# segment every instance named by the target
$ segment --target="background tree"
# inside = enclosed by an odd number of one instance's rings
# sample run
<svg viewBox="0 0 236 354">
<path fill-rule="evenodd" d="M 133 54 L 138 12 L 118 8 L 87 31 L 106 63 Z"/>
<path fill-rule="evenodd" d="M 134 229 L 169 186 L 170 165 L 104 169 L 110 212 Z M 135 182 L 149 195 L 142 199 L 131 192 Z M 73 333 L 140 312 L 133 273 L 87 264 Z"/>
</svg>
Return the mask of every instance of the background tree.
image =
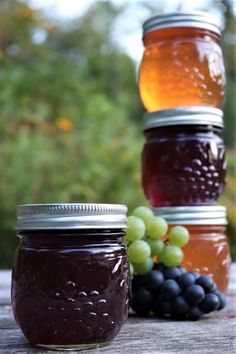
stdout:
<svg viewBox="0 0 236 354">
<path fill-rule="evenodd" d="M 115 6 L 108 2 L 95 2 L 84 15 L 69 23 L 59 23 L 46 17 L 41 11 L 33 9 L 26 3 L 18 0 L 0 0 L 0 7 L 0 155 L 0 267 L 10 267 L 14 249 L 18 241 L 15 236 L 15 206 L 22 203 L 81 202 L 98 201 L 128 204 L 131 209 L 137 205 L 146 203 L 141 187 L 140 174 L 140 156 L 143 143 L 142 130 L 142 119 L 144 110 L 140 102 L 137 88 L 135 63 L 113 38 L 114 26 L 125 8 Z M 236 196 L 233 191 L 236 175 L 234 169 L 233 154 L 229 151 L 229 182 L 224 201 L 232 212 Z M 235 73 L 234 62 L 231 58 L 236 46 L 225 40 L 228 69 L 232 82 L 232 87 L 235 87 Z M 232 120 L 234 125 L 234 100 L 226 99 L 226 121 Z M 232 130 L 229 125 L 226 135 L 226 141 L 232 150 L 233 140 Z M 231 239 L 235 234 L 236 226 L 233 216 L 230 216 Z M 233 94 L 230 88 L 228 96 Z M 140 6 L 148 6 L 146 2 Z M 235 22 L 235 16 L 230 21 Z"/>
</svg>

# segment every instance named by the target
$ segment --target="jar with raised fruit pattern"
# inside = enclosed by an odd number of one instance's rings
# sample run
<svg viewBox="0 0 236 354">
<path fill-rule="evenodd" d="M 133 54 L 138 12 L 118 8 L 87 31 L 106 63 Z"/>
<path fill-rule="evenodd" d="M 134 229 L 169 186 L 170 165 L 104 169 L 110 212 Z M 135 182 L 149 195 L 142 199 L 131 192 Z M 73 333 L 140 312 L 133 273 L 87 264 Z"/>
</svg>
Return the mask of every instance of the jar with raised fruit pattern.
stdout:
<svg viewBox="0 0 236 354">
<path fill-rule="evenodd" d="M 148 113 L 146 114 L 144 132 L 146 139 L 142 154 L 142 183 L 144 192 L 147 198 L 154 207 L 190 205 L 202 205 L 215 204 L 224 190 L 226 175 L 225 147 L 221 136 L 223 128 L 222 111 L 216 108 L 210 107 L 182 107 L 179 108 Z"/>
<path fill-rule="evenodd" d="M 128 312 L 129 270 L 126 249 L 122 241 L 126 224 L 126 216 L 127 208 L 122 205 L 94 204 L 48 204 L 44 205 L 23 205 L 18 207 L 18 220 L 17 227 L 20 244 L 16 252 L 12 280 L 12 305 L 15 318 L 25 336 L 32 345 L 53 349 L 80 349 L 93 348 L 105 345 L 113 339 L 122 327 L 127 317 Z"/>
<path fill-rule="evenodd" d="M 139 85 L 140 95 L 144 105 L 148 111 L 152 111 L 182 106 L 206 105 L 219 107 L 222 101 L 224 93 L 225 73 L 222 50 L 220 45 L 221 29 L 221 24 L 218 18 L 208 13 L 200 12 L 194 12 L 192 13 L 174 13 L 157 16 L 151 18 L 145 22 L 143 28 L 144 32 L 143 39 L 145 50 L 140 68 L 139 77 Z"/>
<path fill-rule="evenodd" d="M 220 291 L 226 292 L 229 280 L 230 262 L 229 248 L 226 235 L 226 227 L 227 223 L 225 206 L 215 206 L 196 206 L 183 207 L 155 208 L 154 211 L 155 215 L 164 217 L 170 226 L 175 225 L 182 225 L 186 227 L 190 234 L 190 239 L 187 245 L 183 248 L 184 254 L 184 259 L 181 265 L 185 267 L 189 271 L 194 270 L 202 274 L 212 276 Z"/>
</svg>

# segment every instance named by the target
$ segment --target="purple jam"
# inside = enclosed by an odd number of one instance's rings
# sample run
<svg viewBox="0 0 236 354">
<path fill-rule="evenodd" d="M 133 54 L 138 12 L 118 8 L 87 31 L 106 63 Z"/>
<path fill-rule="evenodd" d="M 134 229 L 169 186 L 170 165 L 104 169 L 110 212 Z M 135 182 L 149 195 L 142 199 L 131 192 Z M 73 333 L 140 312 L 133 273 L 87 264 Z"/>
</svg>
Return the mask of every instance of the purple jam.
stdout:
<svg viewBox="0 0 236 354">
<path fill-rule="evenodd" d="M 20 233 L 21 243 L 16 252 L 14 265 L 12 287 L 12 304 L 15 317 L 25 336 L 32 345 L 43 346 L 51 348 L 90 348 L 105 344 L 111 341 L 119 331 L 127 318 L 128 310 L 129 276 L 129 270 L 126 249 L 122 241 L 123 232 L 119 230 L 74 230 L 54 230 L 50 231 L 29 231 Z"/>
<path fill-rule="evenodd" d="M 155 207 L 190 205 L 206 205 L 215 204 L 220 197 L 224 190 L 226 174 L 225 147 L 221 135 L 222 129 L 217 127 L 198 125 L 178 125 L 154 128 L 145 131 L 145 135 L 147 140 L 143 150 L 142 159 L 142 181 L 144 193 L 154 208 Z"/>
</svg>

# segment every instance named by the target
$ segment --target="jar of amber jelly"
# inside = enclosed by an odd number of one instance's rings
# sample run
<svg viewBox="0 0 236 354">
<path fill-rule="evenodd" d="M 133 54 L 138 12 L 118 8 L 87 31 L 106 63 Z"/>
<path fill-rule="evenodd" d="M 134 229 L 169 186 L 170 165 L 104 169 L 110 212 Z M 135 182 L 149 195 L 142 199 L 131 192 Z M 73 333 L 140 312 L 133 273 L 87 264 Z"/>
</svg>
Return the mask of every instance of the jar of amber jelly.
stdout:
<svg viewBox="0 0 236 354">
<path fill-rule="evenodd" d="M 222 206 L 191 206 L 187 207 L 154 208 L 155 215 L 161 216 L 166 219 L 169 225 L 183 225 L 189 230 L 190 236 L 190 242 L 183 248 L 184 254 L 184 259 L 181 265 L 183 265 L 188 271 L 193 270 L 200 272 L 202 274 L 209 275 L 213 277 L 220 291 L 226 292 L 229 280 L 230 262 L 229 248 L 225 232 L 227 223 L 226 216 L 226 208 Z"/>
<path fill-rule="evenodd" d="M 46 205 L 24 205 L 18 206 L 18 220 L 17 227 L 20 244 L 16 252 L 12 280 L 12 305 L 15 318 L 25 336 L 32 345 L 54 349 L 77 350 L 102 346 L 110 342 L 117 334 L 125 322 L 128 312 L 129 270 L 126 249 L 122 241 L 126 224 L 126 206 L 120 205 L 96 204 L 50 204 Z"/>
<path fill-rule="evenodd" d="M 139 83 L 140 95 L 144 105 L 148 111 L 152 111 L 182 106 L 206 105 L 218 107 L 221 103 L 224 95 L 225 74 L 222 50 L 220 45 L 221 29 L 221 25 L 218 18 L 208 13 L 200 12 L 195 12 L 191 13 L 171 13 L 153 17 L 145 22 L 143 28 L 144 34 L 143 39 L 145 50 L 140 68 L 139 79 Z"/>
<path fill-rule="evenodd" d="M 210 107 L 181 107 L 173 109 L 147 113 L 145 121 L 144 133 L 146 138 L 142 154 L 142 181 L 144 193 L 151 204 L 155 207 L 216 204 L 224 189 L 226 174 L 225 147 L 221 136 L 223 127 L 222 111 L 216 108 Z"/>
</svg>

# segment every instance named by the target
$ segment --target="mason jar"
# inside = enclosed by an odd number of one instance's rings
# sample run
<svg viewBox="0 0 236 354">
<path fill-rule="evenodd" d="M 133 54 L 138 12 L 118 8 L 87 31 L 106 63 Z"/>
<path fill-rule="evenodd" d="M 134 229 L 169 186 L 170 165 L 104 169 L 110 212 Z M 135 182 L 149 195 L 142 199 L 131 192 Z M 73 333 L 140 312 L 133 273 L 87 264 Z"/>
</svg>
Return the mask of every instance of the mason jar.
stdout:
<svg viewBox="0 0 236 354">
<path fill-rule="evenodd" d="M 223 56 L 220 43 L 221 33 L 221 24 L 218 18 L 212 14 L 201 12 L 194 12 L 190 13 L 172 13 L 156 16 L 151 18 L 144 23 L 143 30 L 143 41 L 145 48 L 139 72 L 139 85 L 140 95 L 144 105 L 148 111 L 152 111 L 172 108 L 180 106 L 209 105 L 208 106 L 220 107 L 224 95 L 225 75 Z"/>
<path fill-rule="evenodd" d="M 154 214 L 165 218 L 170 226 L 177 225 L 181 225 L 186 227 L 190 234 L 190 239 L 187 245 L 183 248 L 184 256 L 182 264 L 188 271 L 194 270 L 202 274 L 212 276 L 220 291 L 225 293 L 227 289 L 229 280 L 230 262 L 229 248 L 226 235 L 226 228 L 227 224 L 226 213 L 226 208 L 223 206 L 214 205 L 216 206 L 190 206 L 186 207 L 154 208 Z"/>
<path fill-rule="evenodd" d="M 40 205 L 19 205 L 17 211 L 17 234 L 21 242 L 16 250 L 12 280 L 12 305 L 15 318 L 25 336 L 32 345 L 53 349 L 72 349 L 76 350 L 99 347 L 107 344 L 115 337 L 125 322 L 128 312 L 129 270 L 126 249 L 123 243 L 124 229 L 126 225 L 126 206 L 120 205 L 98 204 L 42 204 Z"/>
<path fill-rule="evenodd" d="M 216 204 L 223 192 L 225 184 L 226 174 L 225 147 L 221 136 L 223 129 L 222 111 L 216 108 L 200 107 L 185 107 L 148 113 L 145 118 L 144 132 L 146 139 L 143 149 L 142 156 L 142 183 L 144 192 L 147 198 L 154 207 L 176 206 L 187 205 L 203 205 Z"/>
</svg>

